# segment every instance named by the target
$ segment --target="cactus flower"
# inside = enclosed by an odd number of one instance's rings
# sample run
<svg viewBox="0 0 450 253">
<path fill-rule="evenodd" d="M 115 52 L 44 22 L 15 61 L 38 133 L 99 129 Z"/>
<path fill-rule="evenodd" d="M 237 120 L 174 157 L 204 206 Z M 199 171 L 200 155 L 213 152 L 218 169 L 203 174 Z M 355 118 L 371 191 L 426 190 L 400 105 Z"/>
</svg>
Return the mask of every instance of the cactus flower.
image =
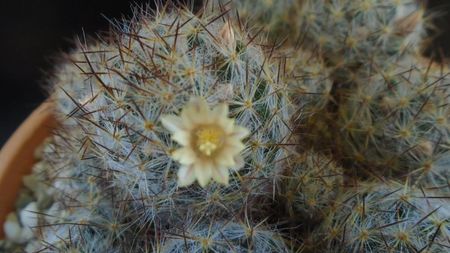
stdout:
<svg viewBox="0 0 450 253">
<path fill-rule="evenodd" d="M 227 185 L 229 180 L 229 169 L 239 167 L 240 153 L 245 147 L 241 140 L 249 134 L 248 129 L 235 124 L 234 119 L 228 118 L 228 106 L 225 104 L 219 104 L 211 110 L 208 106 L 207 102 L 202 98 L 195 97 L 190 100 L 181 111 L 180 116 L 170 115 L 163 116 L 161 119 L 162 124 L 172 133 L 172 139 L 183 147 L 172 152 L 172 158 L 181 164 L 178 174 L 178 182 L 180 186 L 187 186 L 197 180 L 202 187 L 206 186 L 212 178 L 214 180 L 222 184 Z"/>
</svg>

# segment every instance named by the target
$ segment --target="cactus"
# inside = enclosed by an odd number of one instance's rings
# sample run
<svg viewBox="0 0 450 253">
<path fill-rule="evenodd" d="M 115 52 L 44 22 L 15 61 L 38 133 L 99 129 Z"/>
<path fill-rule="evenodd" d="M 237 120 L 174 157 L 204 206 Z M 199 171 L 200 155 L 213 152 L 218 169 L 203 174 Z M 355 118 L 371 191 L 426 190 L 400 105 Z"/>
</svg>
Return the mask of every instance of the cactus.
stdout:
<svg viewBox="0 0 450 253">
<path fill-rule="evenodd" d="M 283 147 L 291 135 L 289 116 L 293 108 L 286 82 L 275 77 L 280 76 L 279 58 L 271 58 L 261 39 L 238 27 L 238 21 L 216 10 L 206 11 L 198 17 L 186 8 L 163 8 L 152 14 L 145 12 L 116 31 L 112 39 L 87 46 L 83 45 L 67 57 L 69 62 L 59 67 L 53 80 L 53 98 L 58 105 L 57 113 L 63 125 L 49 149 L 54 151 L 46 157 L 52 164 L 50 171 L 52 185 L 57 193 L 55 202 L 46 218 L 42 240 L 54 251 L 76 248 L 88 251 L 90 240 L 106 246 L 107 251 L 140 252 L 159 247 L 160 240 L 167 252 L 177 252 L 176 248 L 168 250 L 176 241 L 157 237 L 170 232 L 170 228 L 180 228 L 190 225 L 183 219 L 194 209 L 193 217 L 203 214 L 197 232 L 204 233 L 209 226 L 219 227 L 221 221 L 247 214 L 256 216 L 249 224 L 259 224 L 268 214 L 264 212 L 271 203 L 277 175 L 281 172 L 287 148 Z M 196 179 L 186 179 L 189 169 L 181 173 L 188 150 L 204 157 L 197 162 L 206 162 L 216 150 L 216 138 L 224 138 L 216 128 L 230 129 L 231 124 L 250 130 L 247 138 L 241 130 L 231 135 L 242 135 L 245 149 L 242 153 L 242 161 L 230 161 L 225 157 L 215 162 L 231 164 L 231 171 L 228 180 L 228 172 L 212 177 L 222 184 L 208 182 L 201 173 L 209 173 L 206 169 L 194 173 L 200 184 L 186 187 Z M 254 247 L 278 252 L 284 243 L 282 239 L 270 239 L 271 231 L 255 234 L 254 245 L 249 244 L 241 226 L 224 224 L 227 233 L 234 233 L 237 248 Z M 179 136 L 183 133 L 176 128 L 182 122 L 187 123 L 179 129 L 184 129 L 193 124 L 196 138 L 203 138 L 204 146 L 193 146 Z M 207 107 L 214 107 L 213 113 L 220 114 L 215 122 L 208 123 Z M 230 142 L 222 148 L 227 152 L 226 146 L 237 148 L 238 142 Z M 200 250 L 204 247 L 193 241 L 191 247 Z M 205 124 L 217 124 L 201 132 Z M 231 117 L 227 120 L 219 117 L 223 113 L 227 116 Z M 196 127 L 194 120 L 204 118 Z M 182 145 L 185 153 L 176 150 Z"/>
<path fill-rule="evenodd" d="M 305 1 L 302 24 L 307 39 L 313 41 L 312 45 L 322 51 L 332 66 L 339 68 L 343 66 L 353 68 L 359 65 L 364 65 L 368 60 L 382 63 L 391 56 L 401 54 L 404 50 L 411 49 L 415 50 L 422 41 L 422 37 L 428 24 L 425 19 L 423 7 L 413 0 L 388 1 L 384 0 L 366 0 L 357 2 L 346 0 L 314 1 Z"/>
<path fill-rule="evenodd" d="M 299 216 L 303 222 L 310 220 L 314 222 L 321 219 L 324 213 L 343 185 L 343 170 L 335 164 L 332 159 L 308 152 L 307 153 L 299 154 L 290 159 L 287 163 L 288 168 L 281 182 L 282 188 L 279 201 L 285 204 L 290 216 Z"/>
<path fill-rule="evenodd" d="M 442 162 L 448 154 L 447 138 L 449 129 L 445 119 L 447 114 L 447 96 L 448 70 L 443 66 L 415 55 L 411 55 L 400 60 L 379 68 L 373 66 L 372 74 L 368 76 L 361 74 L 355 77 L 353 82 L 346 88 L 339 89 L 339 100 L 331 100 L 328 106 L 305 121 L 301 127 L 312 130 L 301 130 L 312 135 L 313 145 L 318 149 L 325 150 L 329 149 L 336 159 L 340 161 L 348 168 L 362 168 L 366 174 L 402 177 L 413 176 L 412 180 L 423 181 L 431 181 L 438 175 L 445 177 L 446 169 L 442 167 Z"/>
<path fill-rule="evenodd" d="M 287 41 L 286 45 L 290 47 L 318 50 L 327 58 L 328 64 L 341 69 L 343 66 L 352 67 L 361 64 L 370 59 L 379 58 L 379 62 L 383 62 L 387 57 L 400 54 L 405 50 L 418 50 L 421 44 L 429 43 L 423 39 L 427 29 L 432 29 L 429 19 L 425 14 L 424 6 L 414 0 L 399 0 L 395 1 L 381 0 L 365 0 L 357 3 L 347 0 L 324 0 L 316 1 L 312 0 L 264 1 L 245 0 L 227 1 L 207 1 L 213 6 L 223 6 L 237 12 L 243 23 L 249 23 L 254 26 L 259 27 L 268 32 L 271 39 L 275 42 Z"/>
<path fill-rule="evenodd" d="M 223 222 L 217 221 L 205 222 L 203 219 L 195 220 L 189 217 L 183 228 L 176 229 L 175 231 L 170 231 L 162 241 L 161 247 L 153 251 L 156 252 L 168 252 L 172 253 L 183 252 L 203 252 L 207 251 L 220 252 L 290 252 L 288 246 L 284 244 L 282 236 L 268 229 L 264 228 L 263 224 L 253 224 L 248 220 L 243 222 L 227 221 Z"/>
<path fill-rule="evenodd" d="M 216 0 L 209 0 L 209 8 L 214 8 L 218 6 L 224 9 L 231 9 L 237 16 L 243 25 L 252 27 L 254 29 L 267 35 L 271 41 L 277 44 L 281 44 L 286 41 L 291 44 L 300 38 L 300 34 L 299 23 L 301 20 L 300 16 L 303 4 L 303 1 L 295 0 L 286 0 L 282 1 L 270 0 L 238 0 L 234 1 Z"/>
<path fill-rule="evenodd" d="M 92 42 L 79 42 L 76 49 L 66 55 L 49 82 L 51 97 L 56 105 L 55 113 L 61 124 L 42 152 L 43 161 L 35 167 L 34 175 L 24 180 L 27 187 L 37 189 L 31 198 L 27 193 L 20 198 L 19 212 L 11 215 L 8 224 L 10 241 L 0 243 L 0 250 L 35 252 L 353 252 L 443 252 L 450 248 L 449 205 L 446 195 L 450 192 L 449 172 L 448 67 L 424 58 L 419 54 L 429 22 L 422 7 L 412 0 L 367 0 L 356 2 L 347 0 L 295 1 L 210 0 L 195 14 L 190 7 L 176 7 L 170 2 L 153 10 L 140 8 L 131 20 L 115 23 L 112 33 Z"/>
<path fill-rule="evenodd" d="M 445 196 L 438 192 L 431 190 L 423 190 L 391 181 L 386 183 L 372 182 L 367 182 L 342 192 L 333 204 L 325 220 L 317 230 L 313 232 L 317 243 L 323 245 L 324 252 L 445 252 L 449 249 L 450 229 L 448 225 L 450 217 L 448 200 Z"/>
</svg>

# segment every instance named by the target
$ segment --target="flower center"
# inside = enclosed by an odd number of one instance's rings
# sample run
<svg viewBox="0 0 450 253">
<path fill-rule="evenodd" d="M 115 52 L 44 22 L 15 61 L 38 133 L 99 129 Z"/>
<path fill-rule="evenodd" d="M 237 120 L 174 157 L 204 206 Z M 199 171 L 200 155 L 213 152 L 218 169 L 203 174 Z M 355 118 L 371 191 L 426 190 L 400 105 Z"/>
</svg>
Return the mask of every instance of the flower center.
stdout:
<svg viewBox="0 0 450 253">
<path fill-rule="evenodd" d="M 223 142 L 224 136 L 224 131 L 220 128 L 216 126 L 213 126 L 209 125 L 207 126 L 203 126 L 198 129 L 195 133 L 196 139 L 195 145 L 198 150 L 201 153 L 207 156 L 211 156 L 220 146 Z"/>
</svg>

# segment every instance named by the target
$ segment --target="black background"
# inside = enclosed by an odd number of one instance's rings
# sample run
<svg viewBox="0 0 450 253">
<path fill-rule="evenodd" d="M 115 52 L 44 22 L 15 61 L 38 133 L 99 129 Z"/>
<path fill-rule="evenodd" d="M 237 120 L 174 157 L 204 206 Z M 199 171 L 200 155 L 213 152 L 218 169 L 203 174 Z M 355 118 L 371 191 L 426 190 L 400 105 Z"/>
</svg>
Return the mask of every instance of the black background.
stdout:
<svg viewBox="0 0 450 253">
<path fill-rule="evenodd" d="M 132 13 L 131 5 L 142 5 L 149 4 L 154 6 L 153 0 L 132 1 L 120 0 L 116 1 L 110 0 L 92 0 L 88 1 L 82 0 L 2 0 L 0 6 L 0 147 L 31 111 L 45 99 L 46 93 L 42 87 L 45 83 L 47 74 L 52 71 L 52 66 L 60 52 L 69 50 L 73 44 L 74 38 L 86 35 L 94 36 L 96 32 L 108 30 L 109 24 L 107 17 L 111 19 L 119 19 L 123 17 L 130 17 Z M 439 47 L 450 48 L 449 40 L 450 36 L 450 17 L 445 13 L 450 9 L 442 4 L 449 4 L 449 0 L 429 0 L 431 9 L 439 11 L 441 15 L 436 19 L 436 26 L 442 31 L 437 42 L 433 47 L 436 53 Z"/>
<path fill-rule="evenodd" d="M 92 0 L 88 1 L 80 0 L 14 0 L 10 1 L 1 1 L 0 6 L 0 135 L 0 147 L 10 135 L 35 107 L 36 107 L 47 97 L 44 87 L 46 83 L 46 77 L 52 70 L 52 66 L 61 52 L 70 50 L 76 37 L 95 36 L 97 32 L 109 30 L 110 21 L 106 18 L 115 19 L 132 16 L 132 4 L 143 5 L 149 3 L 154 6 L 153 1 L 132 1 Z"/>
</svg>

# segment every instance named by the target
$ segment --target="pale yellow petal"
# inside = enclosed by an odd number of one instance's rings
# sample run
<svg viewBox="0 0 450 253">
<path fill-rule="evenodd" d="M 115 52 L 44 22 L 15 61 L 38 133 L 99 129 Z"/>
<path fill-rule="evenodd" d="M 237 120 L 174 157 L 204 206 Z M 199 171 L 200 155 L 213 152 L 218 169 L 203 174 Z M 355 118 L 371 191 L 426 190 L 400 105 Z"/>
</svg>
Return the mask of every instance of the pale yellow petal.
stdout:
<svg viewBox="0 0 450 253">
<path fill-rule="evenodd" d="M 197 96 L 198 97 L 192 97 L 189 102 L 189 106 L 191 106 L 197 108 L 196 110 L 199 111 L 205 110 L 209 108 L 208 104 L 205 98 Z"/>
<path fill-rule="evenodd" d="M 209 112 L 209 107 L 206 100 L 203 98 L 199 97 L 195 97 L 191 99 L 186 107 L 186 112 L 193 116 L 198 116 L 198 114 L 203 115 Z"/>
<path fill-rule="evenodd" d="M 193 114 L 196 114 L 189 111 L 183 110 L 183 111 L 180 115 L 181 120 L 184 127 L 189 131 L 191 131 L 196 125 L 195 123 L 194 125 L 195 119 L 194 117 L 193 119 Z"/>
<path fill-rule="evenodd" d="M 174 132 L 171 138 L 179 144 L 185 146 L 189 145 L 190 141 L 190 132 L 185 131 L 181 130 L 180 131 Z"/>
<path fill-rule="evenodd" d="M 219 155 L 218 153 L 216 160 L 216 164 L 219 164 L 220 166 L 227 167 L 227 168 L 232 167 L 236 165 L 234 157 L 235 155 L 228 152 L 229 150 L 224 149 Z"/>
<path fill-rule="evenodd" d="M 175 132 L 180 131 L 183 129 L 183 125 L 180 117 L 178 117 L 174 115 L 165 115 L 161 117 L 161 121 L 162 125 L 166 128 L 171 132 Z"/>
<path fill-rule="evenodd" d="M 195 154 L 193 150 L 189 148 L 185 147 L 184 147 L 174 151 L 172 154 L 172 158 L 177 161 L 181 164 L 184 165 L 188 165 L 193 164 L 196 160 L 197 159 Z"/>
<path fill-rule="evenodd" d="M 208 124 L 208 125 L 216 123 L 215 117 L 213 116 L 211 112 L 210 112 L 196 118 L 195 124 L 199 125 Z"/>
<path fill-rule="evenodd" d="M 232 139 L 228 139 L 226 145 L 226 150 L 227 148 L 229 153 L 230 152 L 234 154 L 237 154 L 242 151 L 245 147 L 245 145 L 240 141 Z"/>
<path fill-rule="evenodd" d="M 234 133 L 235 123 L 234 119 L 224 118 L 219 119 L 221 120 L 217 120 L 218 123 L 223 130 L 227 135 L 232 135 Z"/>
<path fill-rule="evenodd" d="M 210 112 L 208 105 L 205 99 L 200 97 L 193 97 L 188 103 L 183 110 L 181 114 L 181 117 L 184 125 L 188 125 L 191 126 L 203 123 L 207 123 L 208 122 L 204 122 L 208 120 Z"/>
<path fill-rule="evenodd" d="M 220 152 L 220 156 L 225 156 L 225 155 L 233 157 L 240 154 L 245 146 L 241 143 L 236 141 L 232 141 L 228 140 L 228 141 L 225 145 Z"/>
<path fill-rule="evenodd" d="M 236 164 L 234 168 L 235 170 L 239 170 L 243 168 L 245 166 L 245 162 L 242 156 L 236 156 L 234 157 L 235 161 Z"/>
<path fill-rule="evenodd" d="M 219 168 L 215 168 L 212 175 L 214 181 L 215 180 L 217 182 L 227 186 L 229 183 L 229 172 L 227 168 L 223 167 L 217 167 Z"/>
<path fill-rule="evenodd" d="M 195 180 L 196 179 L 194 171 L 192 167 L 188 166 L 181 166 L 177 173 L 178 179 L 178 185 L 181 187 L 188 186 L 192 184 Z"/>
<path fill-rule="evenodd" d="M 232 135 L 234 139 L 235 138 L 242 139 L 246 137 L 250 134 L 250 132 L 247 128 L 240 126 L 234 126 L 233 133 Z"/>
<path fill-rule="evenodd" d="M 195 167 L 195 173 L 197 180 L 199 183 L 201 187 L 205 187 L 209 182 L 212 176 L 212 169 L 214 169 L 210 166 L 201 166 L 201 167 L 196 164 Z"/>
<path fill-rule="evenodd" d="M 228 105 L 222 103 L 215 106 L 212 111 L 213 116 L 218 120 L 229 117 L 228 116 L 229 111 L 228 109 Z"/>
</svg>

